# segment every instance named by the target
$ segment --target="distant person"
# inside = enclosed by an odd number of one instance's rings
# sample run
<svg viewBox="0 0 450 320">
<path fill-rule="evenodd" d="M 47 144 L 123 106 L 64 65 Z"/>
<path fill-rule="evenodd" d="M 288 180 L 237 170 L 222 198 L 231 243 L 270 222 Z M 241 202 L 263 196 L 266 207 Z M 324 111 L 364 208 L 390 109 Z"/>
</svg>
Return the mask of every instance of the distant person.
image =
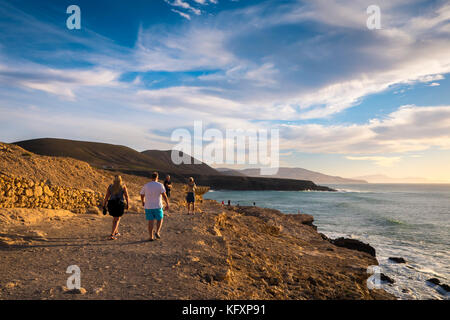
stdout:
<svg viewBox="0 0 450 320">
<path fill-rule="evenodd" d="M 224 206 L 224 201 L 221 202 L 222 206 Z"/>
<path fill-rule="evenodd" d="M 253 206 L 256 206 L 256 204 L 257 203 L 253 202 Z"/>
<path fill-rule="evenodd" d="M 164 185 L 166 192 L 167 197 L 170 198 L 170 194 L 172 186 L 171 179 L 170 175 L 167 175 L 164 182 Z"/>
<path fill-rule="evenodd" d="M 153 171 L 151 178 L 152 181 L 144 185 L 140 192 L 142 204 L 144 206 L 146 219 L 148 222 L 148 229 L 150 237 L 148 241 L 154 241 L 156 236 L 156 239 L 160 239 L 161 237 L 160 233 L 163 221 L 164 216 L 162 203 L 161 198 L 163 198 L 166 204 L 166 209 L 169 210 L 169 201 L 166 192 L 165 187 L 158 180 L 158 173 Z M 154 233 L 154 224 L 156 220 L 156 229 Z"/>
<path fill-rule="evenodd" d="M 196 185 L 193 177 L 190 177 L 187 186 L 187 193 L 186 197 L 188 212 L 189 215 L 191 213 L 190 209 L 192 206 L 192 214 L 196 213 L 195 212 L 195 197 Z"/>
<path fill-rule="evenodd" d="M 231 202 L 232 201 L 228 200 L 228 206 L 231 206 Z"/>
<path fill-rule="evenodd" d="M 123 216 L 125 210 L 128 210 L 129 204 L 129 198 L 127 189 L 120 175 L 116 175 L 112 184 L 108 186 L 105 198 L 103 202 L 104 213 L 106 213 L 105 207 L 107 207 L 109 213 L 113 218 L 112 227 L 112 231 L 110 237 L 111 240 L 116 240 L 120 234 L 118 230 L 121 217 Z M 127 201 L 125 205 L 124 199 Z"/>
</svg>

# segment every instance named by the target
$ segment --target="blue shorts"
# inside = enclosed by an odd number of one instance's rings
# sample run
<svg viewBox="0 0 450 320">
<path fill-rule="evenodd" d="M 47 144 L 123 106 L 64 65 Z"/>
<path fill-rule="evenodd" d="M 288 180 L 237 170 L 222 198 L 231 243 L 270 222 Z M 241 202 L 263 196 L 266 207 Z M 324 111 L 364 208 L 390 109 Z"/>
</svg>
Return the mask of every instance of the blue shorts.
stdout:
<svg viewBox="0 0 450 320">
<path fill-rule="evenodd" d="M 146 220 L 150 221 L 151 220 L 157 220 L 159 221 L 163 219 L 163 209 L 161 208 L 157 208 L 159 209 L 145 209 L 145 212 Z"/>
</svg>

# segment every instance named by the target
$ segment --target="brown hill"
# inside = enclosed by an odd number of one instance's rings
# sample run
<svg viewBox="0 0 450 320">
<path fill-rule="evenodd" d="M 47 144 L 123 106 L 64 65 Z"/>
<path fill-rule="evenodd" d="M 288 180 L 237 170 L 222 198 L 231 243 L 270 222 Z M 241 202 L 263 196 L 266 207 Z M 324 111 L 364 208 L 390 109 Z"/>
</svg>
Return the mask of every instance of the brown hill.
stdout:
<svg viewBox="0 0 450 320">
<path fill-rule="evenodd" d="M 190 160 L 190 165 L 188 162 L 187 164 L 183 163 L 177 165 L 173 163 L 171 157 L 172 151 L 170 150 L 163 151 L 157 150 L 146 150 L 141 153 L 153 159 L 170 165 L 173 171 L 182 173 L 183 174 L 191 174 L 214 175 L 218 175 L 222 174 L 208 165 L 197 160 L 199 162 L 198 165 L 194 158 L 187 155 Z M 180 157 L 183 157 L 185 155 L 180 151 Z"/>
<path fill-rule="evenodd" d="M 62 139 L 44 138 L 46 139 L 36 139 L 17 142 L 15 144 L 34 153 L 41 155 L 61 157 L 70 157 L 87 162 L 95 167 L 111 170 L 138 176 L 149 177 L 152 171 L 158 171 L 163 178 L 165 174 L 171 174 L 174 181 L 185 182 L 189 176 L 195 177 L 198 184 L 209 186 L 214 189 L 249 190 L 310 190 L 333 191 L 326 187 L 318 186 L 311 181 L 287 179 L 238 176 L 230 176 L 222 174 L 204 163 L 198 164 L 185 164 L 175 165 L 171 159 L 171 151 L 148 150 L 141 153 L 133 149 L 124 146 Z"/>
<path fill-rule="evenodd" d="M 15 142 L 15 144 L 27 150 L 40 155 L 60 157 L 69 157 L 83 161 L 88 163 L 95 167 L 112 169 L 149 170 L 169 170 L 173 169 L 167 162 L 152 158 L 133 149 L 125 146 L 102 143 L 91 142 L 49 138 L 37 139 Z"/>
<path fill-rule="evenodd" d="M 165 174 L 170 174 L 174 176 L 175 180 L 182 180 L 185 175 L 200 173 L 204 175 L 221 175 L 216 170 L 204 163 L 196 164 L 183 164 L 177 165 L 172 162 L 171 157 L 171 151 L 148 150 L 141 153 L 131 148 L 125 146 L 92 142 L 50 138 L 44 138 L 15 142 L 15 144 L 27 150 L 40 155 L 60 157 L 69 157 L 86 162 L 95 167 L 110 170 L 115 170 L 123 172 L 138 173 L 147 176 L 154 171 L 159 171 L 162 177 Z M 187 156 L 192 160 L 191 163 L 194 163 L 193 158 Z M 181 151 L 179 155 L 184 156 Z"/>
</svg>

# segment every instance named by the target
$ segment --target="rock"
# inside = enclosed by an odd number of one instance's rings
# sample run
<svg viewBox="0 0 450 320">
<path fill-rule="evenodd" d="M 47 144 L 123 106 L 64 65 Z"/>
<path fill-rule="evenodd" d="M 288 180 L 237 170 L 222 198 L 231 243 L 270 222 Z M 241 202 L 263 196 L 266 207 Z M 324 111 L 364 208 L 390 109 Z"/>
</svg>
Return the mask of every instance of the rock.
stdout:
<svg viewBox="0 0 450 320">
<path fill-rule="evenodd" d="M 441 283 L 441 281 L 439 279 L 435 278 L 431 278 L 427 280 L 426 281 L 430 283 L 438 286 L 443 290 L 448 293 L 449 291 L 450 293 L 450 286 L 446 284 Z"/>
<path fill-rule="evenodd" d="M 333 241 L 329 239 L 325 234 L 321 233 L 319 233 L 319 234 L 323 240 L 330 241 L 330 242 Z"/>
<path fill-rule="evenodd" d="M 392 284 L 396 282 L 393 279 L 386 275 L 382 273 L 380 275 L 380 280 L 387 282 L 390 284 Z"/>
<path fill-rule="evenodd" d="M 97 294 L 101 294 L 99 293 L 103 292 L 103 287 L 99 287 L 99 288 L 94 289 L 94 293 Z"/>
<path fill-rule="evenodd" d="M 28 197 L 32 197 L 34 194 L 33 190 L 31 189 L 26 189 L 25 191 L 25 195 Z"/>
<path fill-rule="evenodd" d="M 272 286 L 276 286 L 280 284 L 281 282 L 279 278 L 273 277 L 271 278 L 269 278 L 268 283 L 268 284 Z"/>
<path fill-rule="evenodd" d="M 19 285 L 19 281 L 14 281 L 12 282 L 8 282 L 5 286 L 5 288 L 7 288 L 11 289 L 17 287 Z"/>
<path fill-rule="evenodd" d="M 436 278 L 431 278 L 427 280 L 426 281 L 436 285 L 440 285 L 440 280 Z"/>
<path fill-rule="evenodd" d="M 440 286 L 443 290 L 447 292 L 447 293 L 450 292 L 450 286 L 446 284 L 441 284 Z"/>
<path fill-rule="evenodd" d="M 400 257 L 389 257 L 388 260 L 389 260 L 396 263 L 406 263 L 406 260 L 404 258 Z"/>
<path fill-rule="evenodd" d="M 307 279 L 313 286 L 317 285 L 317 281 L 312 277 L 311 276 L 307 278 L 309 279 Z"/>
<path fill-rule="evenodd" d="M 209 274 L 206 274 L 204 277 L 205 281 L 208 283 L 212 283 L 214 279 L 212 278 L 214 277 Z"/>
<path fill-rule="evenodd" d="M 37 185 L 35 185 L 34 190 L 34 196 L 37 197 L 37 198 L 42 196 L 43 192 L 43 190 L 41 186 Z"/>
<path fill-rule="evenodd" d="M 228 282 L 230 279 L 231 281 L 231 270 L 229 269 L 225 270 L 224 270 L 217 272 L 214 276 L 214 280 L 221 282 L 223 281 Z"/>
<path fill-rule="evenodd" d="M 50 190 L 50 189 L 48 185 L 45 185 L 43 190 L 45 195 L 51 197 L 55 194 Z"/>
<path fill-rule="evenodd" d="M 65 293 L 68 294 L 79 294 L 83 295 L 87 293 L 87 290 L 81 287 L 82 288 L 77 289 L 65 290 Z"/>
<path fill-rule="evenodd" d="M 342 247 L 367 253 L 374 257 L 376 257 L 376 252 L 374 248 L 368 244 L 367 244 L 355 239 L 342 238 L 338 238 L 338 239 L 331 240 L 330 242 L 339 247 Z"/>
<path fill-rule="evenodd" d="M 293 274 L 289 272 L 285 271 L 283 274 L 283 278 L 285 282 L 289 283 L 293 283 L 294 282 L 293 278 Z"/>
</svg>

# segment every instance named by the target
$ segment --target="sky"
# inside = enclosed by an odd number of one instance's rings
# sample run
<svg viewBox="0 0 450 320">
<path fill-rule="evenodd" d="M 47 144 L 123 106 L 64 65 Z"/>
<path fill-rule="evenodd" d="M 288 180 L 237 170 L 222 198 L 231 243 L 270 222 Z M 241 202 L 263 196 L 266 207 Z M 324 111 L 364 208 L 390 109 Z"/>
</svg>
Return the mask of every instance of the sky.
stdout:
<svg viewBox="0 0 450 320">
<path fill-rule="evenodd" d="M 56 0 L 48 1 L 0 0 L 0 141 L 11 142 L 35 138 L 50 137 L 102 142 L 125 145 L 141 151 L 149 149 L 170 149 L 174 144 L 170 135 L 178 128 L 192 129 L 195 121 L 202 121 L 205 128 L 225 129 L 278 129 L 280 138 L 280 166 L 303 168 L 346 177 L 380 174 L 396 177 L 422 177 L 435 181 L 450 181 L 450 3 L 446 1 L 392 0 L 275 0 L 267 1 L 245 0 L 135 0 L 123 1 L 101 0 Z M 81 13 L 81 29 L 68 29 L 66 8 L 71 5 L 79 6 Z M 367 8 L 372 4 L 380 7 L 381 29 L 369 29 Z"/>
</svg>

